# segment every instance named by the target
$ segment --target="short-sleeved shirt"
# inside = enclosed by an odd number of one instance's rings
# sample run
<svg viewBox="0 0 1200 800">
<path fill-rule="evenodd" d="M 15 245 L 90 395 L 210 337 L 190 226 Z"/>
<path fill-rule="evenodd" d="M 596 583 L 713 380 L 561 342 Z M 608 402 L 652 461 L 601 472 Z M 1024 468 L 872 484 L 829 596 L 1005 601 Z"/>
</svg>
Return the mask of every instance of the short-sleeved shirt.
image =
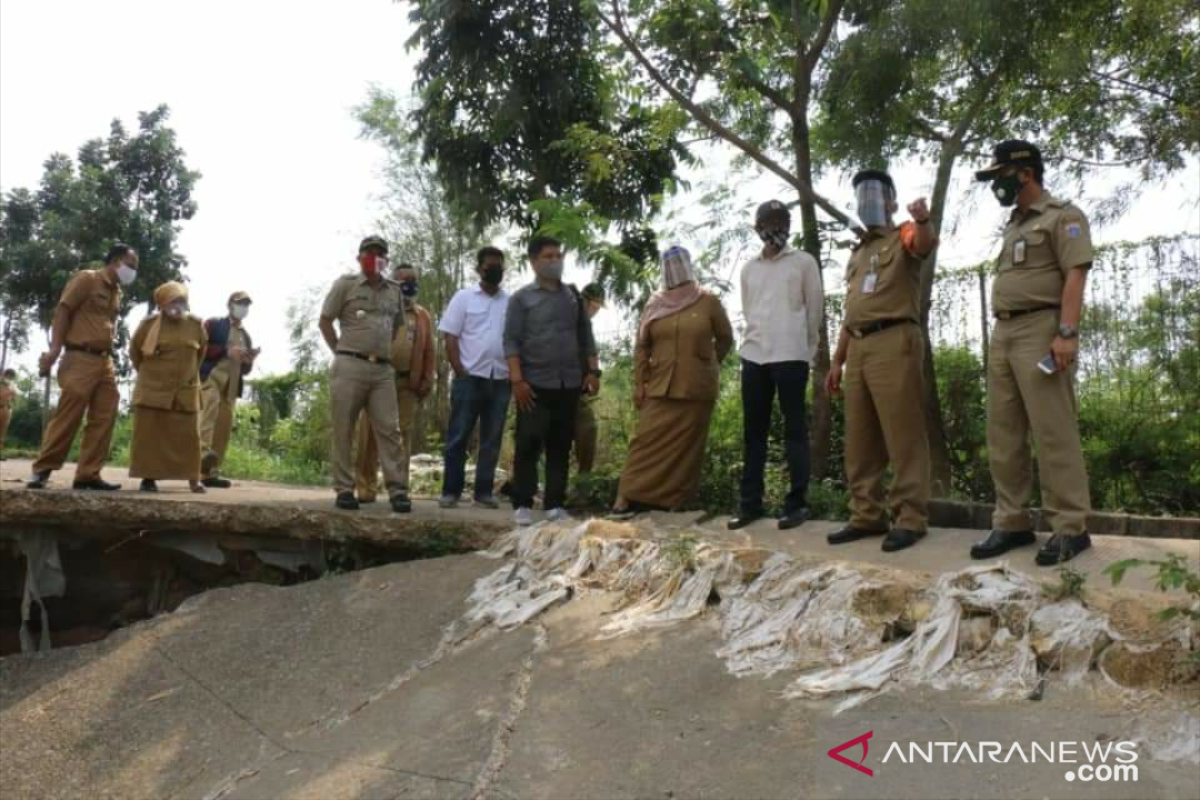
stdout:
<svg viewBox="0 0 1200 800">
<path fill-rule="evenodd" d="M 322 307 L 321 316 L 338 321 L 339 331 L 337 350 L 377 357 L 385 361 L 389 359 L 394 331 L 405 323 L 400 285 L 385 278 L 374 288 L 362 274 L 351 274 L 340 277 L 333 285 Z"/>
<path fill-rule="evenodd" d="M 60 298 L 60 305 L 65 307 L 70 315 L 70 323 L 66 331 L 65 343 L 100 350 L 108 350 L 113 347 L 116 321 L 119 312 L 121 293 L 116 281 L 110 279 L 104 269 L 94 270 L 81 270 L 72 278 L 64 289 Z"/>
<path fill-rule="evenodd" d="M 582 310 L 576 291 L 563 283 L 557 290 L 547 290 L 535 282 L 518 289 L 510 298 L 504 333 L 504 352 L 507 357 L 519 356 L 523 378 L 533 386 L 552 389 L 581 387 L 583 378 L 583 356 L 594 358 L 597 354 L 591 323 Z"/>
<path fill-rule="evenodd" d="M 1086 267 L 1093 261 L 1094 255 L 1088 220 L 1082 211 L 1069 202 L 1058 199 L 1044 192 L 1023 215 L 1019 209 L 1014 209 L 1004 231 L 1002 249 L 997 261 L 997 273 L 992 286 L 992 305 L 995 312 L 1007 312 L 1059 305 L 1066 277 L 1072 269 Z"/>
<path fill-rule="evenodd" d="M 846 276 L 847 284 L 844 327 L 851 330 L 887 320 L 907 319 L 917 323 L 920 318 L 920 270 L 923 258 L 912 251 L 916 231 L 913 223 L 907 222 L 888 231 L 869 230 L 854 248 L 848 262 Z"/>
<path fill-rule="evenodd" d="M 492 379 L 506 379 L 510 376 L 503 345 L 504 329 L 510 295 L 501 289 L 490 295 L 477 285 L 457 291 L 440 319 L 439 332 L 457 337 L 459 344 L 460 361 L 468 373 L 473 376 Z"/>
</svg>

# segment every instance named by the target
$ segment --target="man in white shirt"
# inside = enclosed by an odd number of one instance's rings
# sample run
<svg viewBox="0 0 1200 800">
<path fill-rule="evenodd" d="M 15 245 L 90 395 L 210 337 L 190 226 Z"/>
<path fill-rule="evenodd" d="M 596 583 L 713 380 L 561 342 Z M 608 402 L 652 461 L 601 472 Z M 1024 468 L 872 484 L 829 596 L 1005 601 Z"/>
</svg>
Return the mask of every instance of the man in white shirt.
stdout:
<svg viewBox="0 0 1200 800">
<path fill-rule="evenodd" d="M 780 529 L 796 528 L 808 519 L 807 492 L 810 470 L 810 449 L 807 427 L 805 396 L 810 366 L 816 356 L 823 317 L 824 299 L 818 262 L 809 254 L 789 247 L 790 215 L 785 204 L 776 200 L 761 205 L 756 212 L 756 230 L 764 243 L 761 255 L 747 263 L 741 272 L 741 293 L 746 329 L 740 351 L 744 438 L 744 462 L 738 515 L 728 523 L 731 530 L 742 528 L 765 516 L 764 499 L 764 474 L 774 398 L 777 392 L 784 419 L 785 454 L 791 483 L 778 524 Z"/>
<path fill-rule="evenodd" d="M 499 508 L 492 491 L 511 391 L 508 365 L 504 357 L 503 336 L 509 296 L 501 287 L 504 273 L 504 254 L 496 247 L 484 247 L 477 254 L 478 285 L 462 289 L 455 294 L 441 318 L 438 330 L 444 335 L 446 355 L 454 373 L 451 391 L 451 405 L 444 459 L 443 493 L 438 505 L 450 509 L 458 504 L 464 488 L 468 442 L 477 421 L 479 425 L 479 446 L 474 485 L 474 504 L 489 508 Z"/>
</svg>

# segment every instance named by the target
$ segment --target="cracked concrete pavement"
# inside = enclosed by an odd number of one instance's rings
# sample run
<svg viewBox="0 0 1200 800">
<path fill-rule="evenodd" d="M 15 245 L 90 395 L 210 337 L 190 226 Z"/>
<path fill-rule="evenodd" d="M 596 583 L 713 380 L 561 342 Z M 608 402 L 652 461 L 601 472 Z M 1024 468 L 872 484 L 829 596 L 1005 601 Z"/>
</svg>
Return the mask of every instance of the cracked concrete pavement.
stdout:
<svg viewBox="0 0 1200 800">
<path fill-rule="evenodd" d="M 771 798 L 860 795 L 853 772 L 824 783 L 820 770 L 828 748 L 821 729 L 833 721 L 829 704 L 782 700 L 779 692 L 791 677 L 737 679 L 714 654 L 721 636 L 713 615 L 664 630 L 605 640 L 595 638 L 617 598 L 603 593 L 588 593 L 511 632 L 489 632 L 458 642 L 448 634 L 476 580 L 498 566 L 480 556 L 454 556 L 382 567 L 284 588 L 250 585 L 210 591 L 170 614 L 133 626 L 92 645 L 0 660 L 0 781 L 6 800 L 91 798 L 195 798 L 199 800 L 265 800 L 269 798 Z M 1064 693 L 981 717 L 977 701 L 958 693 L 923 691 L 871 700 L 864 712 L 884 718 L 913 707 L 941 715 L 966 738 L 1011 734 L 1075 720 L 1074 712 L 1101 702 Z M 1023 786 L 984 780 L 975 785 L 897 782 L 894 787 L 926 796 L 1046 797 L 1035 770 Z M 1200 797 L 1192 765 L 1158 764 L 1138 787 L 1153 797 Z M 1093 784 L 1068 797 L 1126 796 Z M 1076 731 L 1095 737 L 1113 729 Z"/>
</svg>

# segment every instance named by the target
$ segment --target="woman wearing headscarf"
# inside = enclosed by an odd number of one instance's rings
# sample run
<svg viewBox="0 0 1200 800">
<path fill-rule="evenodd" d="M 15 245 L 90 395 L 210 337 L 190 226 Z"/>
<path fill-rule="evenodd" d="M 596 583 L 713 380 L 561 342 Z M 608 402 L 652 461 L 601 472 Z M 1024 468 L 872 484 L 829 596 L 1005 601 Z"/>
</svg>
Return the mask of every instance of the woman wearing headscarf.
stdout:
<svg viewBox="0 0 1200 800">
<path fill-rule="evenodd" d="M 142 321 L 131 340 L 130 358 L 138 374 L 133 395 L 134 420 L 129 476 L 142 478 L 141 491 L 158 492 L 157 481 L 165 479 L 188 480 L 192 492 L 201 493 L 205 491 L 200 482 L 200 444 L 198 420 L 200 405 L 200 386 L 199 369 L 208 341 L 201 319 L 188 314 L 187 289 L 180 283 L 172 281 L 157 287 L 153 298 L 158 311 Z"/>
<path fill-rule="evenodd" d="M 635 404 L 641 414 L 621 477 L 614 512 L 626 513 L 644 508 L 675 510 L 692 497 L 699 484 L 710 418 L 718 396 L 720 364 L 734 345 L 731 324 L 719 300 L 698 285 L 688 250 L 674 246 L 662 256 L 663 288 L 651 297 L 640 321 L 635 352 Z"/>
</svg>

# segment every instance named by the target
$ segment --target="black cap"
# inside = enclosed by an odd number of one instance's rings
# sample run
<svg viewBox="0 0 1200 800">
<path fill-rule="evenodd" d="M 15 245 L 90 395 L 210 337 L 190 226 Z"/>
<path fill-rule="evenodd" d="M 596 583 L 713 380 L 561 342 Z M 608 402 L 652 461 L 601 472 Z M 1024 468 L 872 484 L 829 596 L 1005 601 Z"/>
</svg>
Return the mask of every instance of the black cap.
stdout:
<svg viewBox="0 0 1200 800">
<path fill-rule="evenodd" d="M 761 222 L 767 218 L 776 217 L 781 217 L 790 221 L 790 213 L 786 205 L 778 200 L 772 200 L 759 205 L 756 211 L 756 221 Z"/>
<path fill-rule="evenodd" d="M 994 163 L 986 168 L 975 173 L 976 181 L 990 181 L 1002 170 L 1009 166 L 1033 167 L 1042 165 L 1042 159 L 1041 154 L 1037 147 L 1031 143 L 1023 140 L 1009 140 L 994 146 Z"/>
<path fill-rule="evenodd" d="M 856 187 L 862 182 L 868 180 L 877 180 L 888 186 L 895 192 L 895 185 L 893 180 L 887 172 L 880 170 L 870 169 L 866 169 L 858 172 L 852 179 L 852 187 Z"/>
<path fill-rule="evenodd" d="M 359 248 L 360 253 L 366 250 L 370 247 L 380 247 L 386 255 L 388 251 L 388 244 L 384 238 L 373 235 L 365 238 L 361 241 Z"/>
<path fill-rule="evenodd" d="M 602 309 L 606 304 L 606 294 L 604 289 L 601 284 L 594 282 L 584 286 L 581 291 L 581 296 L 586 300 L 593 300 L 599 303 Z"/>
</svg>

